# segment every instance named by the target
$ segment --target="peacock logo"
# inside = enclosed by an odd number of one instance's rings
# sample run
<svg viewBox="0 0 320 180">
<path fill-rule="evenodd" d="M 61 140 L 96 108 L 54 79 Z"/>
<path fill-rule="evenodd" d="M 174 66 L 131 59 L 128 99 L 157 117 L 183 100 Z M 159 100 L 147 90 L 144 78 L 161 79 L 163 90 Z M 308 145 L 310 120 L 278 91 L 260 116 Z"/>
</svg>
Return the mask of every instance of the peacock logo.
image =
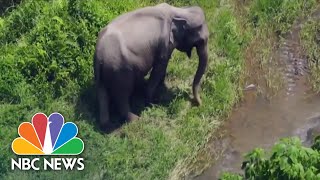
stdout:
<svg viewBox="0 0 320 180">
<path fill-rule="evenodd" d="M 16 138 L 12 143 L 12 149 L 15 154 L 20 155 L 77 155 L 81 153 L 84 149 L 84 143 L 80 138 L 76 137 L 78 133 L 78 128 L 74 123 L 70 122 L 64 123 L 64 117 L 59 113 L 53 113 L 48 117 L 42 113 L 36 113 L 32 119 L 32 123 L 26 122 L 21 123 L 18 129 L 18 133 L 20 137 Z"/>
</svg>

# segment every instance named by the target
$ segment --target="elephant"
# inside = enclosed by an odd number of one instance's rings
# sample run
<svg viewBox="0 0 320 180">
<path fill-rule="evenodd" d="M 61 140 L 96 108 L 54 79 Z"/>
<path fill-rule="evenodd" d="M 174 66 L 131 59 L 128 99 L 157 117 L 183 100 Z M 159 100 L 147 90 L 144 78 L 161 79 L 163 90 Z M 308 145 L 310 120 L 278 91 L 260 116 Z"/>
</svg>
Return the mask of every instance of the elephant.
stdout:
<svg viewBox="0 0 320 180">
<path fill-rule="evenodd" d="M 134 84 L 142 79 L 150 72 L 150 75 L 145 90 L 145 99 L 146 103 L 150 103 L 154 97 L 154 93 L 160 84 L 164 83 L 168 63 L 174 50 L 175 49 L 186 54 L 190 58 L 193 47 L 195 47 L 199 58 L 199 63 L 192 83 L 193 101 L 197 106 L 201 105 L 201 100 L 199 95 L 200 83 L 201 79 L 205 72 L 208 62 L 208 46 L 209 32 L 204 13 L 202 9 L 197 6 L 181 7 L 175 7 L 166 3 L 162 3 L 154 6 L 149 6 L 134 10 L 121 15 L 115 18 L 99 32 L 95 48 L 94 57 L 94 79 L 97 93 L 99 109 L 99 121 L 101 128 L 106 128 L 109 123 L 109 116 L 110 101 L 114 105 L 121 118 L 128 122 L 140 118 L 130 111 L 129 100 L 133 90 Z"/>
</svg>

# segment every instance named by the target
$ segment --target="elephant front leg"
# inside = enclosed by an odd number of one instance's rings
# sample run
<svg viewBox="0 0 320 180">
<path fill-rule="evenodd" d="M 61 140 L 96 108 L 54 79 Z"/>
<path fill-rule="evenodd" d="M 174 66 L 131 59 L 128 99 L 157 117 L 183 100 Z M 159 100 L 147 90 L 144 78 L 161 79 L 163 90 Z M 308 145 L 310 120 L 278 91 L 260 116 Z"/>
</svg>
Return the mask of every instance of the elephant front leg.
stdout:
<svg viewBox="0 0 320 180">
<path fill-rule="evenodd" d="M 118 113 L 119 111 L 120 117 L 122 122 L 130 122 L 139 119 L 139 116 L 138 116 L 131 112 L 129 104 L 129 97 L 127 96 L 118 96 L 114 99 L 116 99 L 116 104 L 118 108 Z"/>
<path fill-rule="evenodd" d="M 159 85 L 158 83 L 158 88 L 166 87 L 165 86 L 165 79 L 166 73 L 164 73 L 160 80 Z"/>
<path fill-rule="evenodd" d="M 147 106 L 148 105 L 153 102 L 154 95 L 156 90 L 162 82 L 163 84 L 164 82 L 168 61 L 162 61 L 159 63 L 155 64 L 151 72 L 146 91 L 146 98 L 145 102 Z"/>
</svg>

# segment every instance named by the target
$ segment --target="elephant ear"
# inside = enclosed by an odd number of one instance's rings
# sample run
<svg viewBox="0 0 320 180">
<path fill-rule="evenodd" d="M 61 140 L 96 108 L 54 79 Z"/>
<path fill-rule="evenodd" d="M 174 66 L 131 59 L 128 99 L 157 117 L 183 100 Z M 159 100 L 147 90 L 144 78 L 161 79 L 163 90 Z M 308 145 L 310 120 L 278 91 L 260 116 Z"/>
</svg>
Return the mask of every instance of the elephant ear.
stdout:
<svg viewBox="0 0 320 180">
<path fill-rule="evenodd" d="M 173 18 L 171 25 L 170 40 L 170 41 L 173 45 L 175 41 L 178 41 L 182 39 L 185 35 L 185 34 L 187 27 L 187 23 L 186 19 L 182 18 Z"/>
</svg>

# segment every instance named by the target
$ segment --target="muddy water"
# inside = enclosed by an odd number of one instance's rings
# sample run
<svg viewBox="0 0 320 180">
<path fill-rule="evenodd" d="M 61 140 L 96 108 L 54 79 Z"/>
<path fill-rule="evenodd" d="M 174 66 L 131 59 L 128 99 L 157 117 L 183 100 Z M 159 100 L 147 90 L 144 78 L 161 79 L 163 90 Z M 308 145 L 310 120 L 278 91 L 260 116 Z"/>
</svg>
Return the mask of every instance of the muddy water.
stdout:
<svg viewBox="0 0 320 180">
<path fill-rule="evenodd" d="M 306 57 L 302 54 L 300 49 L 299 34 L 305 19 L 301 19 L 295 23 L 291 31 L 281 43 L 276 53 L 276 58 L 279 62 L 279 66 L 274 68 L 274 70 L 282 73 L 283 80 L 285 87 L 278 95 L 271 100 L 268 100 L 262 96 L 257 94 L 253 91 L 246 92 L 244 100 L 240 106 L 233 113 L 223 128 L 225 132 L 224 138 L 220 140 L 225 147 L 225 151 L 221 157 L 215 164 L 196 179 L 217 179 L 222 171 L 241 172 L 241 164 L 243 160 L 243 154 L 257 147 L 265 148 L 269 148 L 278 140 L 284 137 L 299 136 L 306 145 L 310 145 L 311 141 L 311 133 L 313 129 L 320 127 L 320 96 L 312 94 L 308 89 L 307 80 L 307 66 Z M 320 17 L 318 13 L 313 15 L 313 18 Z"/>
</svg>

